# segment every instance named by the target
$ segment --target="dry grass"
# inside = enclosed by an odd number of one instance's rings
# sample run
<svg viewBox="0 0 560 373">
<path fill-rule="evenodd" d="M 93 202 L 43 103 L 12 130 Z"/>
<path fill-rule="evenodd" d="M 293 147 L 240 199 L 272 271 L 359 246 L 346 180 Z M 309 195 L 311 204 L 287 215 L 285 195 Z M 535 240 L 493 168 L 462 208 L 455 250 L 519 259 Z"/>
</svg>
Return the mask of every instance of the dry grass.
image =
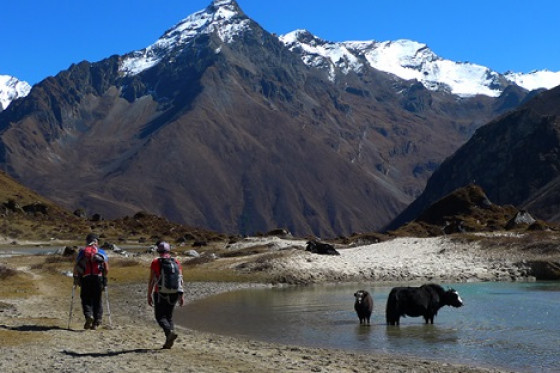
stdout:
<svg viewBox="0 0 560 373">
<path fill-rule="evenodd" d="M 229 268 L 227 266 L 213 260 L 209 262 L 204 261 L 199 261 L 200 258 L 195 258 L 188 261 L 183 262 L 183 277 L 185 282 L 199 282 L 203 281 L 224 282 L 257 282 L 261 280 L 262 276 L 251 274 L 242 273 Z M 150 261 L 143 261 L 132 259 L 120 258 L 116 258 L 111 261 L 109 273 L 109 284 L 114 283 L 122 284 L 143 282 L 147 282 L 149 278 L 149 265 Z"/>
<path fill-rule="evenodd" d="M 24 298 L 38 294 L 39 287 L 38 286 L 31 275 L 20 271 L 16 271 L 16 274 L 10 276 L 2 279 L 0 279 L 0 299 L 20 298 Z"/>
<path fill-rule="evenodd" d="M 109 278 L 109 284 L 113 283 L 124 284 L 142 282 L 147 282 L 149 278 L 149 263 L 147 263 L 131 259 L 123 258 L 114 258 L 110 263 L 108 278 Z"/>
<path fill-rule="evenodd" d="M 191 259 L 183 263 L 183 273 L 185 281 L 205 281 L 228 282 L 269 282 L 272 278 L 266 271 L 272 268 L 270 261 L 286 255 L 286 251 L 271 251 L 267 246 L 257 246 L 249 248 L 235 251 L 218 259 L 205 255 L 198 258 Z"/>
<path fill-rule="evenodd" d="M 216 269 L 199 267 L 197 268 L 191 268 L 183 271 L 183 277 L 185 282 L 258 282 L 262 282 L 266 280 L 266 277 L 258 274 L 244 273 L 230 269 Z"/>
<path fill-rule="evenodd" d="M 192 267 L 204 264 L 210 263 L 216 260 L 216 258 L 212 256 L 208 255 L 202 255 L 199 257 L 193 258 L 182 262 L 183 267 Z"/>
<path fill-rule="evenodd" d="M 269 251 L 269 246 L 265 245 L 258 245 L 236 250 L 223 250 L 216 255 L 226 258 L 243 257 L 252 255 L 265 253 Z"/>
<path fill-rule="evenodd" d="M 270 252 L 245 261 L 239 264 L 236 268 L 241 270 L 245 269 L 249 269 L 253 272 L 259 272 L 264 273 L 269 270 L 273 269 L 272 261 L 286 256 L 286 252 L 280 252 Z"/>
<path fill-rule="evenodd" d="M 556 255 L 560 254 L 560 233 L 553 231 L 526 231 L 522 233 L 519 233 L 483 235 L 467 234 L 457 234 L 452 236 L 454 240 L 462 242 L 477 243 L 482 249 L 503 251 L 510 250 L 516 250 L 531 254 L 548 255 Z"/>
<path fill-rule="evenodd" d="M 56 255 L 43 256 L 35 255 L 29 256 L 16 256 L 11 258 L 7 258 L 10 264 L 5 271 L 16 272 L 5 279 L 0 279 L 0 298 L 17 297 L 23 297 L 37 294 L 40 284 L 47 284 L 54 292 L 57 289 L 71 289 L 72 285 L 72 278 L 63 274 L 73 270 L 73 258 Z M 109 284 L 113 283 L 124 284 L 148 281 L 149 275 L 149 265 L 143 262 L 126 258 L 115 258 L 110 261 Z M 24 266 L 28 267 L 31 273 L 27 273 L 10 269 Z"/>
<path fill-rule="evenodd" d="M 47 337 L 45 334 L 32 331 L 27 331 L 13 330 L 0 326 L 0 338 L 2 347 L 9 347 L 27 344 L 35 342 L 39 342 L 46 339 Z"/>
<path fill-rule="evenodd" d="M 359 233 L 353 234 L 348 237 L 342 237 L 332 241 L 335 243 L 339 243 L 343 245 L 368 245 L 377 243 L 382 242 L 390 238 L 388 235 L 380 233 L 374 232 L 369 233 Z"/>
<path fill-rule="evenodd" d="M 16 276 L 18 272 L 15 270 L 4 265 L 0 264 L 0 280 L 4 280 L 8 278 Z"/>
<path fill-rule="evenodd" d="M 72 271 L 74 263 L 74 259 L 72 256 L 68 257 L 63 256 L 59 255 L 51 255 L 47 256 L 38 256 L 44 260 L 33 264 L 29 267 L 33 270 L 42 270 L 53 274 L 57 274 L 61 273 L 65 271 Z"/>
<path fill-rule="evenodd" d="M 135 266 L 143 265 L 141 264 L 143 263 L 138 260 L 130 258 L 113 258 L 111 261 L 111 268 L 136 267 Z"/>
</svg>

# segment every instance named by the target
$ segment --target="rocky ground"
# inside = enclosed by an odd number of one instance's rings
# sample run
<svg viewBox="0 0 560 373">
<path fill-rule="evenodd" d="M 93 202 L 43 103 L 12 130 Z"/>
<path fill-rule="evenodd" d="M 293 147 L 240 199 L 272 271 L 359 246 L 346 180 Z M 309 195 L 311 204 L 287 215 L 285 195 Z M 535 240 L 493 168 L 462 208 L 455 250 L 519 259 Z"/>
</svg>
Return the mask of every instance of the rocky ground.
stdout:
<svg viewBox="0 0 560 373">
<path fill-rule="evenodd" d="M 80 305 L 76 294 L 73 322 L 67 330 L 72 284 L 71 279 L 62 274 L 70 262 L 58 262 L 39 256 L 0 258 L 2 269 L 0 300 L 0 345 L 2 349 L 0 372 L 143 372 L 151 371 L 196 372 L 487 372 L 498 372 L 493 369 L 463 366 L 407 357 L 280 345 L 210 334 L 186 329 L 179 330 L 179 338 L 172 350 L 162 350 L 163 334 L 153 319 L 152 310 L 145 302 L 147 257 L 138 259 L 139 266 L 114 265 L 111 270 L 115 279 L 110 286 L 111 326 L 106 315 L 103 327 L 95 331 L 84 331 Z M 265 245 L 269 250 L 250 260 L 242 257 L 214 261 L 211 265 L 243 272 L 265 272 L 269 281 L 289 280 L 293 283 L 351 281 L 367 279 L 374 281 L 414 281 L 439 279 L 465 281 L 531 279 L 527 269 L 517 263 L 524 258 L 506 253 L 497 254 L 481 250 L 471 243 L 460 244 L 443 238 L 427 239 L 404 238 L 374 245 L 340 248 L 340 256 L 321 256 L 301 250 L 299 241 L 248 239 L 227 248 L 231 250 L 242 250 L 253 245 Z M 248 286 L 269 286 L 256 283 L 205 282 L 188 282 L 186 297 L 189 302 L 208 295 Z M 120 275 L 135 268 L 143 273 L 135 277 L 128 275 L 124 281 Z M 19 278 L 24 285 L 15 286 Z"/>
</svg>

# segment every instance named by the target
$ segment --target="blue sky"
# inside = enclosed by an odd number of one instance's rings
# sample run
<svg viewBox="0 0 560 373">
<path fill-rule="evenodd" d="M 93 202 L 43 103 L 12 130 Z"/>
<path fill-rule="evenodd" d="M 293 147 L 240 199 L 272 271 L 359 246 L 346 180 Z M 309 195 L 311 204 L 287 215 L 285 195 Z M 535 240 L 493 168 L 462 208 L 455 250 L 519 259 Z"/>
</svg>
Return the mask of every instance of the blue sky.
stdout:
<svg viewBox="0 0 560 373">
<path fill-rule="evenodd" d="M 560 70 L 560 1 L 554 0 L 484 0 L 455 1 L 450 0 L 418 1 L 414 0 L 237 0 L 246 14 L 268 31 L 281 34 L 298 29 L 306 29 L 321 38 L 332 41 L 409 39 L 427 44 L 438 56 L 457 61 L 467 61 L 483 65 L 502 73 L 511 70 L 517 72 L 529 72 L 536 69 Z M 149 46 L 169 28 L 192 13 L 208 6 L 212 0 L 99 0 L 95 1 L 73 0 L 6 0 L 0 7 L 0 75 L 12 75 L 33 84 L 83 60 L 95 62 L 115 54 L 122 54 Z"/>
</svg>

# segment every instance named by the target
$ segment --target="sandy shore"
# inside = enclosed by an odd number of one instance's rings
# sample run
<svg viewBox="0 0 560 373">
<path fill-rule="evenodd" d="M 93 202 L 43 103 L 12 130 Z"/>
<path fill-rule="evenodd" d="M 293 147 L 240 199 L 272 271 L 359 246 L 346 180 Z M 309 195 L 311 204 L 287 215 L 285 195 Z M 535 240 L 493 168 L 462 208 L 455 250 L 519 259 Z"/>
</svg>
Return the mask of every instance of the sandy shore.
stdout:
<svg viewBox="0 0 560 373">
<path fill-rule="evenodd" d="M 475 243 L 465 243 L 445 237 L 423 238 L 405 237 L 379 243 L 354 247 L 337 247 L 341 256 L 315 255 L 304 251 L 305 241 L 285 240 L 274 238 L 249 238 L 234 245 L 233 250 L 259 244 L 268 245 L 278 250 L 292 250 L 292 254 L 272 259 L 268 264 L 267 271 L 291 283 L 317 283 L 338 281 L 357 282 L 363 281 L 386 282 L 429 281 L 454 282 L 489 281 L 531 280 L 528 267 L 522 266 L 522 261 L 526 258 L 507 250 L 493 251 L 483 250 Z M 258 262 L 254 265 L 245 265 L 252 270 L 258 269 Z"/>
<path fill-rule="evenodd" d="M 36 277 L 39 294 L 29 297 L 0 299 L 0 345 L 2 349 L 0 371 L 5 372 L 142 372 L 154 371 L 185 372 L 463 372 L 497 372 L 501 370 L 464 366 L 407 357 L 280 345 L 209 334 L 192 330 L 181 329 L 175 346 L 170 350 L 162 350 L 163 334 L 153 319 L 152 309 L 145 302 L 145 283 L 110 285 L 111 327 L 106 316 L 103 328 L 95 331 L 84 331 L 81 310 L 77 300 L 71 330 L 66 330 L 70 300 L 71 280 L 67 279 L 59 289 L 42 281 L 39 274 L 28 268 L 29 274 Z M 276 277 L 289 276 L 301 282 L 338 281 L 415 281 L 440 279 L 462 281 L 509 279 L 523 276 L 523 270 L 513 266 L 512 259 L 491 257 L 474 248 L 454 245 L 444 239 L 403 239 L 372 245 L 340 249 L 341 256 L 321 256 L 308 253 L 298 248 L 305 242 L 267 239 L 272 251 L 292 250 L 289 254 L 273 258 L 267 265 L 270 275 Z M 209 295 L 249 286 L 269 286 L 256 284 L 222 283 L 188 283 L 186 293 L 188 302 Z M 238 243 L 231 250 L 263 243 L 255 239 Z M 243 268 L 249 270 L 250 265 L 246 263 Z M 239 266 L 238 262 L 227 265 Z"/>
</svg>

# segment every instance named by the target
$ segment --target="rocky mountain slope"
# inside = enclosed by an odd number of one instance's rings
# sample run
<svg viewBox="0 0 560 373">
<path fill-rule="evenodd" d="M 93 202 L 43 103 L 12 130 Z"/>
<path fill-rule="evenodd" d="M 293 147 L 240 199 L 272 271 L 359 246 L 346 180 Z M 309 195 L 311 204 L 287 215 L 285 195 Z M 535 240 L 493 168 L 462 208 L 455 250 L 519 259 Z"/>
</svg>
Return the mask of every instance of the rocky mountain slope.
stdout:
<svg viewBox="0 0 560 373">
<path fill-rule="evenodd" d="M 388 228 L 394 228 L 417 217 L 422 210 L 446 194 L 459 187 L 475 182 L 485 190 L 489 198 L 500 204 L 511 204 L 527 210 L 537 217 L 546 220 L 559 221 L 560 216 L 558 212 L 560 205 L 559 190 L 560 162 L 559 158 L 560 146 L 560 87 L 539 94 L 514 111 L 497 119 L 477 130 L 471 139 L 444 162 L 428 181 L 426 188 L 422 195 L 395 219 Z"/>
<path fill-rule="evenodd" d="M 180 223 L 228 233 L 254 234 L 283 226 L 297 235 L 333 236 L 379 229 L 399 213 L 423 190 L 424 184 L 443 159 L 463 144 L 480 125 L 526 100 L 528 91 L 499 79 L 500 96 L 479 95 L 459 97 L 448 89 L 428 89 L 422 82 L 406 80 L 363 63 L 357 71 L 333 63 L 328 69 L 311 67 L 301 53 L 248 18 L 233 0 L 216 0 L 206 9 L 187 17 L 146 49 L 92 63 L 85 60 L 34 86 L 27 97 L 15 101 L 0 114 L 0 166 L 16 180 L 72 211 L 79 208 L 111 219 L 143 210 Z"/>
<path fill-rule="evenodd" d="M 25 241 L 38 242 L 45 244 L 54 241 L 76 241 L 81 244 L 86 234 L 92 231 L 98 233 L 104 242 L 118 243 L 122 241 L 154 243 L 158 237 L 165 237 L 173 242 L 209 242 L 217 239 L 226 240 L 226 236 L 202 229 L 190 227 L 170 222 L 164 218 L 148 214 L 140 211 L 131 216 L 125 216 L 115 220 L 104 219 L 97 214 L 89 215 L 81 209 L 71 212 L 61 207 L 23 186 L 4 173 L 0 171 L 0 244 Z"/>
<path fill-rule="evenodd" d="M 474 184 L 470 184 L 452 191 L 426 208 L 412 221 L 400 226 L 396 230 L 388 232 L 390 236 L 414 236 L 418 237 L 433 236 L 438 236 L 456 233 L 487 233 L 512 231 L 526 233 L 527 231 L 558 230 L 560 226 L 557 224 L 536 219 L 525 210 L 520 210 L 512 205 L 500 205 L 492 202 L 480 186 Z"/>
</svg>

